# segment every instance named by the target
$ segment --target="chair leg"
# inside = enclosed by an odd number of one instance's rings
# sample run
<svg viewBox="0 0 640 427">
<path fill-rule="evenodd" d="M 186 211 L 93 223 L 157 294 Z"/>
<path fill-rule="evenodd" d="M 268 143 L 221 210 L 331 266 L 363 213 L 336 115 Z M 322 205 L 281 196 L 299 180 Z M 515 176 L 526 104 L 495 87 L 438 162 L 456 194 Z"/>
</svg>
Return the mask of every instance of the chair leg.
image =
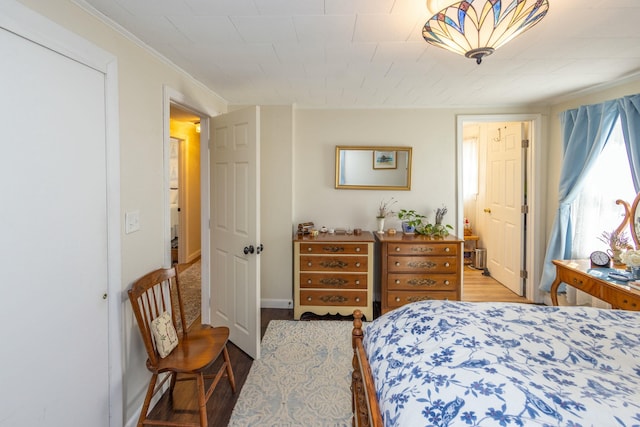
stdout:
<svg viewBox="0 0 640 427">
<path fill-rule="evenodd" d="M 173 397 L 173 393 L 175 386 L 177 378 L 177 373 L 172 371 L 171 376 L 169 392 L 169 396 L 172 397 Z"/>
<path fill-rule="evenodd" d="M 204 374 L 201 372 L 196 375 L 197 383 L 198 401 L 200 416 L 200 423 L 201 427 L 208 427 L 207 417 L 206 400 L 204 382 Z"/>
<path fill-rule="evenodd" d="M 235 394 L 236 390 L 236 385 L 232 367 L 230 360 L 226 344 L 223 350 L 223 355 L 226 365 L 226 370 L 230 385 L 233 393 Z"/>
<path fill-rule="evenodd" d="M 149 383 L 148 389 L 143 405 L 137 425 L 138 427 L 142 427 L 147 415 L 152 397 L 154 393 L 154 389 L 157 381 L 158 374 L 153 373 Z"/>
</svg>

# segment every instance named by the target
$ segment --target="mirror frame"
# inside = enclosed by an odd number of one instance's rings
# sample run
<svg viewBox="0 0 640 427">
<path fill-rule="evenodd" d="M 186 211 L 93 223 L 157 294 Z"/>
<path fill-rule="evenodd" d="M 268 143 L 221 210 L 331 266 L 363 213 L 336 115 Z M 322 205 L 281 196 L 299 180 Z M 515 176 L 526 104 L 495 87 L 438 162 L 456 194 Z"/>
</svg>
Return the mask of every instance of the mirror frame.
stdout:
<svg viewBox="0 0 640 427">
<path fill-rule="evenodd" d="M 638 207 L 640 203 L 640 193 L 638 193 L 635 198 L 631 204 L 625 201 L 620 199 L 616 200 L 616 204 L 622 205 L 625 211 L 625 215 L 623 220 L 619 227 L 616 230 L 617 233 L 622 233 L 628 224 L 629 228 L 630 234 L 635 244 L 635 249 L 640 249 L 640 235 L 639 237 L 635 225 L 635 221 L 636 217 L 640 216 L 640 212 L 638 212 Z"/>
<path fill-rule="evenodd" d="M 402 146 L 336 146 L 335 151 L 335 188 L 340 189 L 378 190 L 411 190 L 412 159 L 412 147 Z M 340 161 L 340 152 L 343 150 L 393 151 L 405 151 L 408 153 L 407 164 L 407 174 L 406 185 L 374 185 L 340 184 L 340 172 L 341 168 Z"/>
</svg>

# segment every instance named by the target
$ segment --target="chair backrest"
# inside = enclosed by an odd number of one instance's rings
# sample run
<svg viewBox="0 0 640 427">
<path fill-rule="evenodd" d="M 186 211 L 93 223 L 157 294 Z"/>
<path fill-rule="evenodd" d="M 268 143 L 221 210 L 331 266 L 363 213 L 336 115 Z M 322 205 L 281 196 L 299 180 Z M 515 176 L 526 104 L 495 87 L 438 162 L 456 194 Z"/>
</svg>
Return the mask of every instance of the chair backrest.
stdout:
<svg viewBox="0 0 640 427">
<path fill-rule="evenodd" d="M 128 292 L 130 302 L 143 339 L 146 350 L 148 354 L 150 365 L 156 366 L 160 358 L 151 329 L 151 322 L 165 312 L 170 312 L 173 324 L 177 331 L 182 331 L 182 337 L 186 336 L 185 315 L 180 287 L 177 267 L 158 269 L 143 276 L 134 282 Z M 177 309 L 179 315 L 175 314 Z"/>
</svg>

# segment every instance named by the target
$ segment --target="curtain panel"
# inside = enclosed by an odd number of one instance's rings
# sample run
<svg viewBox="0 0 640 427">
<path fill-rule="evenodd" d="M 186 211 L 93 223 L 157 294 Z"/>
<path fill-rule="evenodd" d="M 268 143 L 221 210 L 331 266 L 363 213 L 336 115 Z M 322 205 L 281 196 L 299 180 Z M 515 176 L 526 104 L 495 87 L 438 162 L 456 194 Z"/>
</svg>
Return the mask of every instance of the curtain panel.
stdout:
<svg viewBox="0 0 640 427">
<path fill-rule="evenodd" d="M 634 185 L 636 192 L 640 192 L 640 94 L 623 97 L 617 100 L 623 134 L 629 160 Z"/>
<path fill-rule="evenodd" d="M 593 105 L 583 106 L 576 109 L 565 111 L 561 116 L 563 151 L 563 160 L 561 170 L 559 189 L 559 208 L 550 235 L 544 262 L 540 286 L 540 290 L 548 292 L 555 277 L 556 272 L 551 260 L 558 259 L 567 259 L 571 258 L 573 231 L 571 217 L 571 204 L 579 193 L 582 183 L 604 147 L 618 117 L 618 104 L 615 100 Z"/>
<path fill-rule="evenodd" d="M 562 126 L 563 156 L 559 188 L 559 208 L 550 235 L 544 262 L 540 290 L 548 292 L 555 277 L 555 267 L 551 262 L 555 259 L 567 259 L 571 257 L 573 233 L 571 217 L 571 205 L 580 191 L 582 182 L 604 147 L 615 123 L 619 116 L 626 147 L 635 190 L 640 193 L 640 93 L 599 104 L 584 106 L 562 113 L 561 122 Z"/>
</svg>

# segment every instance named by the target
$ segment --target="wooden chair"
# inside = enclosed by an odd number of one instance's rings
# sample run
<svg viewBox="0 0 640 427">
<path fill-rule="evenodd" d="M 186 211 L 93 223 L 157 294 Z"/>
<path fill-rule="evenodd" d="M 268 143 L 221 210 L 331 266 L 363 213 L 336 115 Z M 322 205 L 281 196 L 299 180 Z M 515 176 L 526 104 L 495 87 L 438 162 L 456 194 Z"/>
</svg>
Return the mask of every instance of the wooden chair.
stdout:
<svg viewBox="0 0 640 427">
<path fill-rule="evenodd" d="M 185 315 L 178 276 L 178 267 L 159 269 L 145 275 L 132 284 L 128 294 L 148 355 L 146 366 L 152 374 L 137 426 L 150 425 L 187 426 L 207 427 L 207 416 L 206 405 L 221 377 L 226 372 L 233 394 L 236 390 L 235 381 L 227 349 L 229 331 L 228 327 L 213 327 L 209 325 L 194 325 L 188 330 L 185 321 Z M 169 393 L 173 393 L 176 381 L 196 380 L 200 420 L 199 424 L 155 420 L 147 419 L 151 399 L 169 378 L 171 379 Z M 178 344 L 165 358 L 160 357 L 157 344 L 152 332 L 152 322 L 165 312 L 170 313 L 172 323 L 177 332 Z M 219 369 L 212 375 L 203 374 L 222 354 L 223 360 Z M 168 373 L 157 386 L 158 376 L 163 373 Z M 205 379 L 213 380 L 205 393 Z M 175 313 L 173 307 L 179 307 L 179 316 Z M 179 320 L 181 328 L 177 328 Z"/>
</svg>

